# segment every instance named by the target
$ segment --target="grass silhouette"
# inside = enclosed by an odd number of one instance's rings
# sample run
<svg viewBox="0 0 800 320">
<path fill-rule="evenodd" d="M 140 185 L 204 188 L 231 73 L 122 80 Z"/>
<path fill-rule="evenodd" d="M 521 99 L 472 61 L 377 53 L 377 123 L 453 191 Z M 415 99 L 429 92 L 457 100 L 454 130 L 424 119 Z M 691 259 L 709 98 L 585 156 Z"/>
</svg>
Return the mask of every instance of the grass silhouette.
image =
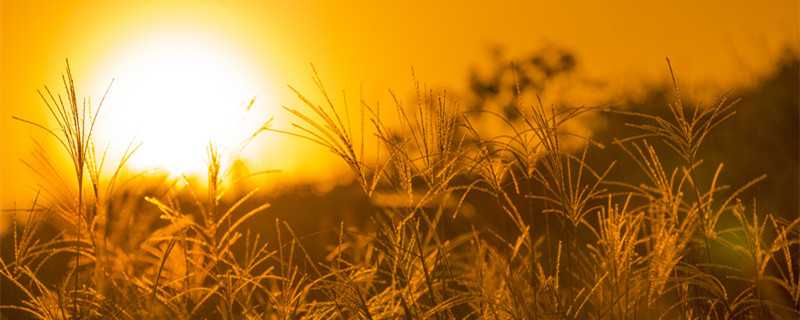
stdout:
<svg viewBox="0 0 800 320">
<path fill-rule="evenodd" d="M 96 153 L 92 132 L 101 104 L 93 110 L 90 102 L 79 104 L 69 65 L 64 80 L 65 100 L 48 89 L 41 96 L 59 127 L 55 130 L 24 120 L 52 134 L 72 161 L 75 176 L 65 177 L 57 170 L 50 152 L 41 147 L 34 153 L 40 163 L 29 165 L 49 181 L 29 209 L 13 211 L 26 216 L 27 223 L 13 228 L 13 259 L 0 259 L 0 275 L 22 293 L 18 304 L 2 303 L 1 310 L 40 319 L 320 319 L 337 318 L 386 319 L 651 319 L 655 318 L 756 319 L 800 317 L 799 219 L 789 220 L 759 212 L 755 201 L 749 206 L 739 196 L 764 176 L 742 186 L 718 186 L 722 163 L 711 181 L 699 181 L 695 169 L 702 164 L 702 143 L 709 132 L 734 114 L 734 105 L 724 96 L 709 105 L 684 106 L 674 80 L 676 101 L 668 106 L 672 119 L 630 111 L 610 111 L 630 118 L 629 125 L 642 133 L 614 141 L 610 147 L 563 129 L 581 114 L 609 108 L 549 108 L 540 100 L 527 106 L 520 96 L 513 108 L 513 119 L 492 112 L 506 124 L 509 134 L 481 136 L 476 120 L 446 96 L 416 86 L 417 104 L 407 105 L 394 96 L 394 109 L 387 112 L 360 100 L 356 124 L 346 104 L 341 108 L 334 103 L 314 70 L 314 80 L 325 100 L 323 108 L 296 92 L 309 111 L 285 108 L 298 119 L 294 133 L 272 129 L 269 121 L 249 139 L 230 151 L 210 142 L 207 149 L 208 184 L 189 183 L 183 189 L 161 180 L 152 187 L 135 176 L 119 183 L 120 172 L 137 147 L 132 143 L 108 181 L 100 179 L 106 156 Z M 231 160 L 261 131 L 274 131 L 313 141 L 344 160 L 367 198 L 374 199 L 368 213 L 372 227 L 360 229 L 340 224 L 323 260 L 312 256 L 307 236 L 297 234 L 289 224 L 276 218 L 274 227 L 246 223 L 271 206 L 257 196 L 258 188 L 237 195 L 232 192 Z M 470 223 L 464 212 L 479 198 L 489 199 L 475 215 L 508 222 L 512 227 L 502 230 Z M 600 170 L 591 167 L 586 158 L 594 152 L 632 159 L 638 167 L 621 168 L 611 161 Z M 615 181 L 608 177 L 613 170 L 642 170 L 646 181 Z M 674 167 L 663 162 L 653 144 L 664 144 L 684 162 Z M 564 139 L 582 140 L 583 148 L 566 147 Z M 49 223 L 61 229 L 52 236 L 42 230 Z M 273 234 L 278 241 L 268 244 L 264 235 Z"/>
</svg>

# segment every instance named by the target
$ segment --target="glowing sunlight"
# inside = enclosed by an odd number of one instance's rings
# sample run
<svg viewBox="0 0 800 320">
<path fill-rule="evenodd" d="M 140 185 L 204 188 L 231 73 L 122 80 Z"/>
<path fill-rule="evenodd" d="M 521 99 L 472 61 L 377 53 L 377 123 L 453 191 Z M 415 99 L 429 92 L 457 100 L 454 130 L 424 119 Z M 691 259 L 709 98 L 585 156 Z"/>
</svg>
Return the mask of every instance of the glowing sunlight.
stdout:
<svg viewBox="0 0 800 320">
<path fill-rule="evenodd" d="M 0 2 L 0 319 L 138 320 L 321 319 L 800 319 L 800 1 L 706 1 L 358 1 L 168 0 L 108 1 L 86 0 Z"/>
<path fill-rule="evenodd" d="M 157 35 L 145 35 L 122 48 L 108 58 L 109 63 L 102 66 L 93 75 L 93 87 L 108 85 L 112 74 L 115 79 L 101 112 L 102 121 L 97 129 L 100 141 L 109 140 L 117 144 L 133 140 L 144 142 L 131 161 L 131 166 L 140 169 L 158 168 L 168 170 L 172 175 L 201 173 L 205 171 L 205 149 L 211 141 L 225 148 L 231 148 L 258 128 L 257 121 L 263 121 L 264 116 L 251 114 L 245 118 L 250 101 L 258 95 L 257 100 L 269 99 L 257 85 L 263 82 L 248 70 L 248 61 L 229 44 L 197 34 L 176 31 L 171 33 L 162 32 Z M 251 113 L 264 112 L 253 107 Z M 125 150 L 111 150 L 117 154 Z"/>
</svg>

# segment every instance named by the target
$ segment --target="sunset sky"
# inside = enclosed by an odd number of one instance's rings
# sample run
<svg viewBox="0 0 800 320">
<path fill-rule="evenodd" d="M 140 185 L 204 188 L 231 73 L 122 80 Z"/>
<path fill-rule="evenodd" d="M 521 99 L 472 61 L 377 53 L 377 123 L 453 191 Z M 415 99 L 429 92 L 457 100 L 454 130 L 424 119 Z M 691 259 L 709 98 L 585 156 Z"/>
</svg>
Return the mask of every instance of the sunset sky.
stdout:
<svg viewBox="0 0 800 320">
<path fill-rule="evenodd" d="M 93 105 L 99 101 L 111 81 L 115 79 L 99 118 L 97 137 L 99 147 L 111 140 L 110 156 L 117 154 L 135 137 L 144 144 L 130 164 L 139 170 L 155 167 L 191 173 L 202 165 L 202 146 L 210 136 L 230 135 L 233 140 L 272 117 L 277 128 L 287 129 L 294 119 L 279 106 L 300 107 L 301 103 L 286 85 L 318 99 L 311 77 L 313 63 L 331 94 L 339 100 L 344 89 L 351 104 L 357 105 L 361 89 L 366 100 L 389 103 L 388 88 L 402 93 L 412 90 L 411 66 L 419 79 L 435 86 L 464 90 L 469 69 L 488 61 L 487 47 L 502 46 L 510 58 L 522 56 L 550 43 L 575 52 L 582 75 L 614 83 L 655 82 L 667 79 L 664 58 L 670 57 L 684 88 L 708 86 L 727 88 L 749 83 L 775 61 L 785 47 L 798 48 L 800 8 L 797 1 L 772 1 L 767 4 L 753 1 L 605 1 L 599 4 L 577 1 L 482 1 L 470 2 L 404 1 L 389 5 L 372 1 L 3 1 L 1 5 L 0 90 L 0 189 L 3 209 L 34 191 L 30 170 L 19 160 L 30 158 L 31 140 L 47 141 L 45 133 L 11 118 L 15 116 L 45 124 L 48 118 L 36 90 L 48 85 L 51 89 L 63 90 L 59 76 L 64 72 L 65 58 L 69 58 L 79 96 L 91 96 Z M 269 132 L 250 146 L 245 157 L 253 167 L 311 174 L 331 171 L 313 160 L 326 151 Z M 241 127 L 239 105 L 255 98 L 255 104 Z"/>
</svg>

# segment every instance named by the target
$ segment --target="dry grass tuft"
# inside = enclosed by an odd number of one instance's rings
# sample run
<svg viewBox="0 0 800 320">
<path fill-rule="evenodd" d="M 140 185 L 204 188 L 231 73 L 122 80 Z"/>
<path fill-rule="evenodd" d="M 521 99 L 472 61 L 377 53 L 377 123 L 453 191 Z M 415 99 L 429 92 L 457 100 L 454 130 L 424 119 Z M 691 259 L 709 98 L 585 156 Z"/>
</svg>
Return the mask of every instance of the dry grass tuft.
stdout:
<svg viewBox="0 0 800 320">
<path fill-rule="evenodd" d="M 739 199 L 745 190 L 765 177 L 739 187 L 720 186 L 721 163 L 710 181 L 700 181 L 695 169 L 702 164 L 701 144 L 713 129 L 735 113 L 724 96 L 708 106 L 684 107 L 675 82 L 676 102 L 668 106 L 672 119 L 640 113 L 622 112 L 642 134 L 616 140 L 612 149 L 583 136 L 583 149 L 566 148 L 564 137 L 577 137 L 563 126 L 581 114 L 599 108 L 548 108 L 539 100 L 527 107 L 519 98 L 512 120 L 498 114 L 511 134 L 480 136 L 477 120 L 446 97 L 416 84 L 417 103 L 409 105 L 395 97 L 392 117 L 361 100 L 357 115 L 333 102 L 315 71 L 313 78 L 326 101 L 323 108 L 295 91 L 309 111 L 285 108 L 298 119 L 294 133 L 270 129 L 270 121 L 241 145 L 229 150 L 210 142 L 207 149 L 208 184 L 177 187 L 164 179 L 151 188 L 136 176 L 121 183 L 121 169 L 138 147 L 132 143 L 108 181 L 101 179 L 106 154 L 96 154 L 92 133 L 101 104 L 93 110 L 89 101 L 79 104 L 69 66 L 64 80 L 65 98 L 47 89 L 40 94 L 59 127 L 54 130 L 25 120 L 54 136 L 72 161 L 75 176 L 67 177 L 56 169 L 51 152 L 38 147 L 32 169 L 49 180 L 29 209 L 13 211 L 27 216 L 25 225 L 13 227 L 13 257 L 0 260 L 0 276 L 20 291 L 20 303 L 0 306 L 6 312 L 42 319 L 398 319 L 651 319 L 655 318 L 760 319 L 800 317 L 799 218 L 789 222 L 758 210 L 755 200 L 749 208 Z M 360 229 L 340 224 L 325 258 L 313 257 L 307 236 L 296 234 L 290 225 L 277 218 L 274 228 L 247 222 L 269 208 L 256 188 L 238 195 L 231 191 L 230 161 L 261 131 L 275 131 L 313 141 L 339 156 L 350 168 L 365 196 L 372 199 L 370 228 Z M 596 152 L 631 158 L 638 167 L 620 168 L 612 160 L 601 170 L 593 169 L 588 160 Z M 645 181 L 612 181 L 611 170 L 642 170 Z M 653 142 L 665 144 L 682 162 L 666 163 Z M 50 236 L 42 230 L 49 225 L 59 226 L 59 232 Z M 267 234 L 276 236 L 275 244 L 264 241 Z"/>
</svg>

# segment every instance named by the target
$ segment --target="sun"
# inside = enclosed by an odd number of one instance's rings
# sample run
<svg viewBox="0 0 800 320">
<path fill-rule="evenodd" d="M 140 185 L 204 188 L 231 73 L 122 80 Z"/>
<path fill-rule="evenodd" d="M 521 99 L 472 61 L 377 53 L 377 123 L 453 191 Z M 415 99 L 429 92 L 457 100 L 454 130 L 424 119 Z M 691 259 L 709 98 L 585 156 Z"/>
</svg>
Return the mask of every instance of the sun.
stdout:
<svg viewBox="0 0 800 320">
<path fill-rule="evenodd" d="M 254 98 L 262 104 L 270 99 L 263 81 L 255 71 L 257 62 L 236 50 L 236 45 L 200 32 L 160 30 L 156 33 L 142 35 L 129 41 L 109 55 L 94 76 L 93 83 L 109 83 L 111 74 L 114 80 L 100 113 L 96 134 L 99 141 L 111 141 L 111 145 L 125 145 L 127 141 L 142 142 L 129 164 L 134 169 L 163 169 L 174 175 L 193 175 L 205 172 L 206 147 L 212 142 L 224 148 L 234 146 L 253 133 L 266 118 L 264 111 L 257 108 L 248 109 L 248 105 Z M 123 150 L 111 150 L 119 155 Z"/>
</svg>

